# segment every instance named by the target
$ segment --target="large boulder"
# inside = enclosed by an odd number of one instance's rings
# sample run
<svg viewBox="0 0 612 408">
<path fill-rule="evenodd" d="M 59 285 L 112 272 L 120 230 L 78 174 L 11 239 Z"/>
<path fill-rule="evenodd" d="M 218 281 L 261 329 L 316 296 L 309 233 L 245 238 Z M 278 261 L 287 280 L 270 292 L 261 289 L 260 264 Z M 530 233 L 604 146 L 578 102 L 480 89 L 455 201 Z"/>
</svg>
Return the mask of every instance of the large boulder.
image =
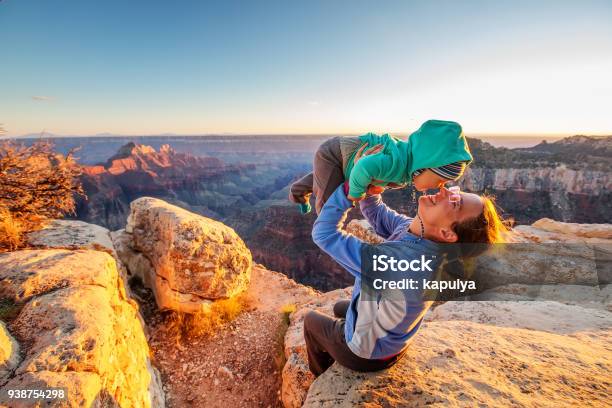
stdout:
<svg viewBox="0 0 612 408">
<path fill-rule="evenodd" d="M 327 293 L 295 312 L 285 339 L 287 360 L 283 373 L 282 401 L 285 407 L 330 407 L 383 406 L 417 407 L 434 404 L 446 406 L 582 406 L 587 401 L 594 406 L 605 405 L 610 384 L 608 370 L 612 363 L 609 347 L 612 336 L 612 313 L 602 310 L 585 309 L 579 306 L 546 301 L 520 302 L 448 302 L 428 314 L 423 325 L 411 344 L 406 356 L 390 369 L 372 373 L 355 372 L 335 364 L 316 380 L 309 372 L 303 338 L 303 316 L 310 309 L 322 310 L 331 315 L 333 304 L 350 293 L 349 289 Z"/>
<path fill-rule="evenodd" d="M 158 305 L 161 309 L 168 309 L 191 313 L 207 310 L 212 300 L 232 297 L 244 291 L 248 286 L 252 265 L 252 255 L 240 237 L 230 228 L 219 222 L 190 212 L 155 198 L 143 197 L 131 202 L 131 211 L 125 231 L 113 235 L 119 255 L 129 269 L 134 268 L 148 286 L 152 288 Z"/>
<path fill-rule="evenodd" d="M 148 346 L 136 304 L 127 297 L 114 259 L 103 251 L 50 249 L 45 250 L 26 250 L 0 254 L 0 301 L 15 305 L 19 313 L 8 323 L 8 329 L 23 349 L 22 357 L 6 378 L 5 388 L 20 389 L 52 387 L 64 387 L 69 395 L 62 406 L 76 407 L 85 406 L 128 406 L 161 407 L 165 405 L 158 374 L 151 366 Z M 0 405 L 20 406 L 3 393 L 0 397 Z"/>
</svg>

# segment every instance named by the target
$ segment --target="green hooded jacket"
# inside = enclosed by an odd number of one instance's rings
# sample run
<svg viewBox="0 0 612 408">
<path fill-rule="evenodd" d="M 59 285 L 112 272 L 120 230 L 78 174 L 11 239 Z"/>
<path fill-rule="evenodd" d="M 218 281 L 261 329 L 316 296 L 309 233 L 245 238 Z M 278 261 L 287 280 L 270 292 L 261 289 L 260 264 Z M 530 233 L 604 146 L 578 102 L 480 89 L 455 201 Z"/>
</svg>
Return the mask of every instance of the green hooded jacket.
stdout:
<svg viewBox="0 0 612 408">
<path fill-rule="evenodd" d="M 344 172 L 345 176 L 349 181 L 349 196 L 356 198 L 362 198 L 365 194 L 369 184 L 383 186 L 389 183 L 402 184 L 411 183 L 414 170 L 437 167 L 461 161 L 466 161 L 468 165 L 473 159 L 460 125 L 456 122 L 437 120 L 428 120 L 405 141 L 386 134 L 380 136 L 370 132 L 360 137 L 362 147 L 365 142 L 370 147 L 380 144 L 384 146 L 382 152 L 360 158 L 356 165 L 353 165 L 353 159 L 358 149 L 351 154 Z"/>
</svg>

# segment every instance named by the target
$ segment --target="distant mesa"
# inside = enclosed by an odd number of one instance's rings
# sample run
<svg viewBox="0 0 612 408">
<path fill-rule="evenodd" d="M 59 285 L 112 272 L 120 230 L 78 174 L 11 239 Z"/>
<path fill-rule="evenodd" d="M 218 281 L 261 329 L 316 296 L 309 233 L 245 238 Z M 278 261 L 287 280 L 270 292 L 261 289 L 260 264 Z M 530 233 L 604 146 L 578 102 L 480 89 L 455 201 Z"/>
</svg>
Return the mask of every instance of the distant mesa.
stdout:
<svg viewBox="0 0 612 408">
<path fill-rule="evenodd" d="M 107 161 L 112 162 L 113 160 L 126 158 L 133 155 L 144 154 L 148 154 L 155 153 L 155 149 L 150 146 L 139 144 L 133 142 L 129 142 L 120 148 L 117 153 Z"/>
</svg>

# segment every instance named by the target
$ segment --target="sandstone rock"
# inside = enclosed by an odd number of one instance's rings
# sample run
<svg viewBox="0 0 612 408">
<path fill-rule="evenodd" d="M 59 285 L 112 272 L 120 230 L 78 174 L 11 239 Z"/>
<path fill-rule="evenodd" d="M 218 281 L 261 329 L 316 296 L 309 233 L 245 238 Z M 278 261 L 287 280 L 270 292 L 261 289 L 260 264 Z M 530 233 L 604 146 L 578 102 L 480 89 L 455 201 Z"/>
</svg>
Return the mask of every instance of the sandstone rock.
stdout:
<svg viewBox="0 0 612 408">
<path fill-rule="evenodd" d="M 130 406 L 161 407 L 165 405 L 157 372 L 150 366 L 149 351 L 136 303 L 127 298 L 114 259 L 107 253 L 98 251 L 53 249 L 20 251 L 0 255 L 0 300 L 26 301 L 18 315 L 11 323 L 9 329 L 21 344 L 27 344 L 21 361 L 6 386 L 25 387 L 45 384 L 66 387 L 73 400 L 55 406 L 110 406 Z"/>
<path fill-rule="evenodd" d="M 506 301 L 529 300 L 549 300 L 565 304 L 578 305 L 587 308 L 600 309 L 612 311 L 612 285 L 591 286 L 581 285 L 535 285 L 511 284 L 496 287 L 485 291 L 477 295 L 470 296 L 470 300 L 485 301 Z"/>
<path fill-rule="evenodd" d="M 55 248 L 60 247 L 74 249 L 89 249 L 105 251 L 114 254 L 114 248 L 110 236 L 109 230 L 101 226 L 80 221 L 74 220 L 51 220 L 41 229 L 28 234 L 28 243 L 34 247 Z"/>
<path fill-rule="evenodd" d="M 467 321 L 499 327 L 518 328 L 562 334 L 569 334 L 587 331 L 603 331 L 612 328 L 612 313 L 605 310 L 597 310 L 558 303 L 554 301 L 525 301 L 516 300 L 512 301 L 464 301 L 448 302 L 435 308 L 427 315 L 426 320 L 438 322 L 447 321 Z"/>
<path fill-rule="evenodd" d="M 140 278 L 144 285 L 149 288 L 152 288 L 155 282 L 155 273 L 152 264 L 143 253 L 138 252 L 132 248 L 132 234 L 128 233 L 123 229 L 117 231 L 111 232 L 111 237 L 118 256 L 127 269 L 128 276 L 132 276 Z"/>
<path fill-rule="evenodd" d="M 612 336 L 612 314 L 606 311 L 564 305 L 554 302 L 535 301 L 531 302 L 448 302 L 428 314 L 422 328 L 413 340 L 407 355 L 391 369 L 373 373 L 358 373 L 335 364 L 314 382 L 307 371 L 307 362 L 304 352 L 302 318 L 308 307 L 302 308 L 294 314 L 286 339 L 287 362 L 283 372 L 283 405 L 289 407 L 325 407 L 384 406 L 418 407 L 426 405 L 455 406 L 560 406 L 580 405 L 585 399 L 594 405 L 606 403 L 607 371 L 612 359 L 607 349 Z M 327 293 L 311 303 L 331 315 L 333 303 L 341 297 L 345 297 L 351 292 L 347 289 L 342 293 Z"/>
<path fill-rule="evenodd" d="M 333 305 L 337 300 L 344 299 L 350 299 L 351 289 L 347 288 L 333 291 L 317 296 L 311 301 L 306 303 L 298 310 L 291 315 L 291 322 L 285 336 L 284 349 L 285 356 L 287 360 L 282 372 L 282 380 L 281 399 L 285 407 L 296 408 L 301 407 L 305 399 L 307 391 L 314 378 L 308 367 L 306 348 L 303 333 L 303 320 L 306 313 L 311 310 L 318 310 L 333 315 Z"/>
<path fill-rule="evenodd" d="M 609 283 L 612 279 L 610 268 L 612 257 L 612 239 L 607 239 L 611 226 L 603 224 L 569 224 L 546 219 L 542 219 L 529 226 L 517 226 L 514 230 L 513 237 L 514 243 L 497 246 L 477 259 L 477 264 L 479 287 L 483 289 L 512 284 L 536 285 L 557 284 L 596 286 Z"/>
<path fill-rule="evenodd" d="M 145 282 L 153 282 L 152 287 L 159 307 L 190 313 L 206 310 L 211 300 L 231 297 L 245 290 L 248 284 L 252 266 L 251 254 L 239 236 L 230 228 L 221 223 L 189 212 L 160 200 L 148 197 L 143 197 L 132 202 L 126 232 L 132 235 L 130 247 L 135 251 L 142 253 L 152 264 L 154 276 L 143 278 Z M 128 259 L 125 263 L 135 263 Z"/>
<path fill-rule="evenodd" d="M 558 227 L 554 231 L 542 229 L 535 226 L 535 223 L 531 225 L 520 225 L 515 227 L 513 231 L 514 233 L 512 236 L 515 242 L 555 243 L 563 242 L 566 243 L 580 243 L 595 244 L 593 245 L 610 243 L 610 239 L 601 238 L 597 236 L 591 236 L 577 235 L 570 232 L 571 228 L 566 231 L 562 230 L 564 223 L 552 221 Z M 590 224 L 575 224 L 584 227 L 588 226 Z M 582 234 L 589 234 L 583 231 Z M 595 235 L 604 235 L 602 234 L 592 234 Z"/>
<path fill-rule="evenodd" d="M 608 399 L 609 374 L 607 368 L 612 363 L 608 345 L 612 337 L 612 331 L 577 333 L 571 336 L 517 328 L 508 328 L 463 321 L 427 322 L 417 335 L 405 357 L 392 368 L 376 373 L 357 373 L 335 364 L 312 383 L 303 407 L 399 406 L 403 407 L 442 406 L 485 406 L 496 407 L 519 406 L 582 406 L 586 401 L 593 406 L 606 406 Z"/>
<path fill-rule="evenodd" d="M 18 302 L 26 301 L 35 296 L 64 287 L 86 285 L 93 285 L 103 287 L 116 287 L 117 272 L 114 259 L 102 252 L 86 250 L 76 250 L 54 249 L 52 250 L 26 250 L 0 254 L 0 298 L 12 300 Z"/>
<path fill-rule="evenodd" d="M 35 231 L 28 234 L 28 242 L 31 246 L 39 248 L 76 249 L 89 249 L 106 252 L 112 255 L 117 262 L 117 268 L 124 283 L 121 290 L 126 292 L 126 294 L 130 294 L 128 283 L 127 271 L 117 254 L 108 229 L 97 225 L 75 220 L 49 220 L 41 230 Z"/>
<path fill-rule="evenodd" d="M 609 172 L 571 169 L 564 165 L 529 168 L 502 168 L 492 169 L 469 166 L 461 182 L 463 188 L 470 191 L 483 191 L 487 188 L 491 190 L 505 190 L 509 189 L 522 192 L 536 192 L 540 191 L 553 192 L 563 192 L 567 194 L 601 195 L 612 188 L 612 182 Z"/>
<path fill-rule="evenodd" d="M 24 361 L 18 369 L 17 374 L 32 371 L 73 371 L 94 372 L 100 375 L 106 374 L 114 338 L 113 315 L 114 311 L 111 306 L 111 293 L 104 287 L 87 285 L 79 287 L 71 287 L 42 295 L 27 303 L 12 325 L 15 335 L 29 344 Z"/>
<path fill-rule="evenodd" d="M 504 245 L 498 245 L 488 252 L 477 258 L 475 277 L 479 289 L 486 289 L 509 284 L 563 284 L 597 286 L 602 282 L 598 273 L 597 256 L 593 248 L 585 244 L 559 243 L 553 244 L 515 243 Z"/>
<path fill-rule="evenodd" d="M 364 241 L 372 244 L 376 244 L 384 242 L 384 239 L 376 234 L 373 227 L 369 224 L 367 220 L 363 219 L 354 219 L 349 222 L 345 227 L 345 231 L 350 233 L 354 235 L 358 238 Z"/>
<path fill-rule="evenodd" d="M 16 368 L 20 362 L 19 346 L 17 342 L 8 331 L 5 324 L 0 320 L 0 387 L 5 382 Z"/>
<path fill-rule="evenodd" d="M 566 223 L 555 221 L 548 218 L 543 218 L 531 224 L 534 227 L 546 231 L 574 235 L 586 238 L 591 238 L 612 239 L 612 224 L 588 224 Z"/>
</svg>

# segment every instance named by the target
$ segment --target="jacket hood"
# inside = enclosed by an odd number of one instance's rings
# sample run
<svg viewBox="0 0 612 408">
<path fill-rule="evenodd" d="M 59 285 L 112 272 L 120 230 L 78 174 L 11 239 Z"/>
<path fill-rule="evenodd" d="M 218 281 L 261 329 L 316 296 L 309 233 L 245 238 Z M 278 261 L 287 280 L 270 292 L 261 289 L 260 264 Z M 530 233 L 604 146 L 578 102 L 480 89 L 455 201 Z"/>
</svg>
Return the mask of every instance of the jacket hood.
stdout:
<svg viewBox="0 0 612 408">
<path fill-rule="evenodd" d="M 410 166 L 408 170 L 408 176 L 410 179 L 415 170 L 421 169 L 437 167 L 461 161 L 465 161 L 468 165 L 474 160 L 461 127 L 458 123 L 450 121 L 434 120 L 428 120 L 416 131 L 410 135 L 408 141 L 410 145 L 408 153 Z"/>
</svg>

